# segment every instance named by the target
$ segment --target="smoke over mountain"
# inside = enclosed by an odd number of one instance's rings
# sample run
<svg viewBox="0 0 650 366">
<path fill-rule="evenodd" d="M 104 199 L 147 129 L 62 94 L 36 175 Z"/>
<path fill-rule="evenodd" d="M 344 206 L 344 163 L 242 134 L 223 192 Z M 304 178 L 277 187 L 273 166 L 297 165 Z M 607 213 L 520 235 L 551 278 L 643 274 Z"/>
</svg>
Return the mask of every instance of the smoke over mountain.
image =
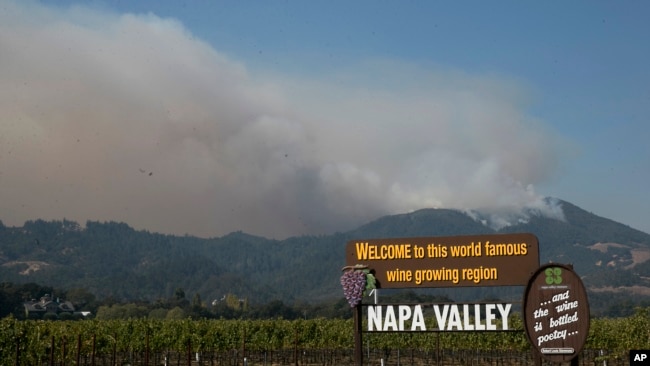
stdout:
<svg viewBox="0 0 650 366">
<path fill-rule="evenodd" d="M 536 192 L 534 186 L 554 176 L 563 157 L 564 142 L 526 112 L 532 97 L 525 87 L 502 76 L 472 75 L 431 65 L 424 67 L 388 60 L 368 60 L 331 74 L 307 77 L 267 70 L 254 70 L 192 35 L 180 22 L 151 15 L 119 14 L 88 8 L 54 9 L 34 4 L 6 2 L 0 16 L 0 210 L 4 224 L 15 225 L 34 218 L 55 219 L 124 221 L 138 228 L 170 233 L 215 236 L 236 230 L 273 237 L 344 230 L 384 214 L 399 213 L 426 207 L 493 210 L 514 213 L 530 207 L 555 216 L 559 212 Z"/>
</svg>

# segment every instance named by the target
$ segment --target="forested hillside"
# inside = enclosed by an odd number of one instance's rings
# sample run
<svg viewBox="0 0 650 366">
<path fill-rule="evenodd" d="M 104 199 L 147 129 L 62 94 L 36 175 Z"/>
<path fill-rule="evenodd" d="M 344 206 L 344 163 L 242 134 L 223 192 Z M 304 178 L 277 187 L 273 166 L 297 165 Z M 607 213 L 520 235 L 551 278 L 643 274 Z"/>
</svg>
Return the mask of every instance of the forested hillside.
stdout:
<svg viewBox="0 0 650 366">
<path fill-rule="evenodd" d="M 136 230 L 124 223 L 88 221 L 83 225 L 68 220 L 54 221 L 35 220 L 26 222 L 22 227 L 8 227 L 0 224 L 0 275 L 3 282 L 33 283 L 60 288 L 82 288 L 100 298 L 111 297 L 119 300 L 152 300 L 171 297 L 176 289 L 183 288 L 190 297 L 197 293 L 207 302 L 232 293 L 254 303 L 265 303 L 275 299 L 287 302 L 318 302 L 342 297 L 339 281 L 340 270 L 344 262 L 344 249 L 346 241 L 357 238 L 440 236 L 520 232 L 531 232 L 539 238 L 541 263 L 550 261 L 573 264 L 577 272 L 582 275 L 592 297 L 605 307 L 621 302 L 643 299 L 650 295 L 650 235 L 585 211 L 567 202 L 561 202 L 566 220 L 550 219 L 531 213 L 527 221 L 496 231 L 460 211 L 440 209 L 426 209 L 407 214 L 383 217 L 349 232 L 327 235 L 294 237 L 283 240 L 273 240 L 236 232 L 217 238 L 203 239 L 190 236 L 172 236 Z M 474 298 L 497 297 L 519 297 L 522 289 L 495 289 L 475 288 L 470 296 Z M 466 296 L 447 290 L 449 297 Z"/>
</svg>

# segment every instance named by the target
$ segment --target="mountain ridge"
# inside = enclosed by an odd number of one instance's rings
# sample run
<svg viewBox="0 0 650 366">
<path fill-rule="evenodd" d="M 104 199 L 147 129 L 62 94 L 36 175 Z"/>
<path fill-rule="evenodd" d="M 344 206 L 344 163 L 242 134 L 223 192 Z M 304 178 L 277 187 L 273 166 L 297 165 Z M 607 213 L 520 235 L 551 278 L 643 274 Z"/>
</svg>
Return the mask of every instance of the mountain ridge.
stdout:
<svg viewBox="0 0 650 366">
<path fill-rule="evenodd" d="M 339 283 L 340 269 L 344 262 L 345 244 L 348 240 L 367 238 L 427 237 L 502 233 L 529 232 L 537 236 L 540 243 L 540 263 L 553 262 L 572 264 L 592 294 L 608 294 L 615 297 L 650 296 L 650 235 L 609 219 L 592 214 L 566 201 L 558 200 L 564 214 L 564 220 L 532 214 L 512 225 L 496 230 L 485 225 L 476 214 L 450 209 L 423 209 L 409 213 L 385 216 L 364 224 L 353 230 L 326 235 L 307 235 L 278 240 L 248 234 L 238 231 L 220 237 L 205 239 L 188 236 L 172 236 L 134 229 L 123 223 L 88 221 L 84 227 L 73 221 L 28 221 L 21 227 L 6 227 L 0 223 L 0 275 L 4 281 L 19 283 L 31 282 L 65 288 L 84 288 L 100 297 L 110 296 L 119 300 L 152 300 L 171 296 L 176 288 L 183 288 L 188 294 L 197 293 L 204 299 L 215 299 L 231 292 L 257 302 L 279 299 L 286 302 L 305 301 L 309 302 L 326 301 L 342 297 Z M 469 296 L 501 296 L 479 288 Z"/>
</svg>

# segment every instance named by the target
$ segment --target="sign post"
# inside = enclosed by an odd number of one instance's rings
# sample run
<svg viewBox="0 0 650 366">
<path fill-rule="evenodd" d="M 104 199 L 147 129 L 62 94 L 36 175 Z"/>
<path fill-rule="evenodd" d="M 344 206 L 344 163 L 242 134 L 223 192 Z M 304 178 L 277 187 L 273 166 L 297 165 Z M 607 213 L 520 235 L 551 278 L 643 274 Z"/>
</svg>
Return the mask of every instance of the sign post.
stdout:
<svg viewBox="0 0 650 366">
<path fill-rule="evenodd" d="M 362 309 L 360 305 L 358 305 L 353 308 L 354 314 L 354 337 L 355 351 L 354 356 L 356 365 L 363 365 L 362 335 Z"/>
</svg>

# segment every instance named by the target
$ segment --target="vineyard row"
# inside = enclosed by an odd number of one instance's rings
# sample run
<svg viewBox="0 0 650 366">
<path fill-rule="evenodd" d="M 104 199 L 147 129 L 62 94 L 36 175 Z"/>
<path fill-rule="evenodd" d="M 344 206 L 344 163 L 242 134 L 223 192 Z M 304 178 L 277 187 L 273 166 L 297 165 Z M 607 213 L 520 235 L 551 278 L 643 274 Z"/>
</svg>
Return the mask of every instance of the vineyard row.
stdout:
<svg viewBox="0 0 650 366">
<path fill-rule="evenodd" d="M 198 354 L 210 352 L 238 352 L 259 354 L 269 352 L 307 350 L 349 351 L 353 344 L 353 320 L 330 319 L 288 320 L 277 319 L 273 320 L 160 320 L 144 319 L 110 320 L 58 321 L 28 320 L 23 321 L 9 317 L 0 320 L 0 360 L 15 360 L 18 355 L 24 364 L 38 364 L 53 357 L 54 352 L 59 357 L 66 357 L 73 365 L 78 355 L 102 355 L 149 352 L 159 354 L 174 352 L 181 354 Z M 380 350 L 443 350 L 447 351 L 472 350 L 479 352 L 525 352 L 531 349 L 523 331 L 508 332 L 452 332 L 430 333 L 364 333 L 364 347 Z M 650 349 L 650 307 L 638 311 L 631 317 L 609 319 L 603 318 L 591 319 L 590 330 L 585 349 L 594 350 L 604 350 L 609 357 L 626 357 L 629 349 Z M 515 315 L 510 321 L 514 329 L 523 329 L 521 319 Z"/>
</svg>

